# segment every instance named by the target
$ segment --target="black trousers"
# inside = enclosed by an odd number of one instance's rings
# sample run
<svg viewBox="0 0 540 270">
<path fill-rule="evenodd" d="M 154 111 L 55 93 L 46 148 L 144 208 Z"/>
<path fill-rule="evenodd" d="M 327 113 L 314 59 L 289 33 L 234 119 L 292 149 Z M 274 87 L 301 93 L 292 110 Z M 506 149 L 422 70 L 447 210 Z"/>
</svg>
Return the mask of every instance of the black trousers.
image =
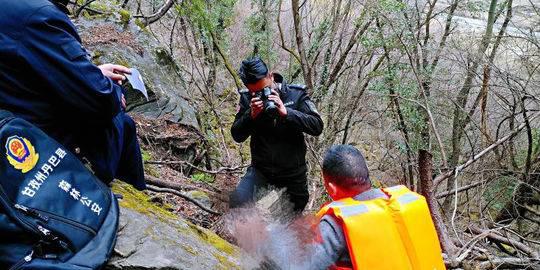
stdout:
<svg viewBox="0 0 540 270">
<path fill-rule="evenodd" d="M 123 112 L 121 112 L 113 118 L 111 126 L 105 129 L 96 131 L 91 135 L 92 139 L 88 140 L 89 145 L 82 145 L 83 156 L 89 159 L 96 174 L 101 180 L 107 183 L 111 181 L 115 178 L 131 184 L 136 188 L 141 190 L 146 188 L 143 167 L 141 152 L 136 133 L 136 125 L 132 118 Z"/>
<path fill-rule="evenodd" d="M 286 192 L 291 202 L 293 203 L 295 212 L 299 212 L 303 211 L 308 202 L 309 196 L 307 185 L 307 177 L 305 173 L 297 177 L 270 179 L 264 175 L 254 167 L 250 166 L 236 188 L 230 196 L 230 208 L 234 208 L 241 207 L 248 203 L 253 202 L 258 191 L 262 189 L 267 189 L 273 187 L 281 189 L 282 188 L 286 188 Z"/>
</svg>

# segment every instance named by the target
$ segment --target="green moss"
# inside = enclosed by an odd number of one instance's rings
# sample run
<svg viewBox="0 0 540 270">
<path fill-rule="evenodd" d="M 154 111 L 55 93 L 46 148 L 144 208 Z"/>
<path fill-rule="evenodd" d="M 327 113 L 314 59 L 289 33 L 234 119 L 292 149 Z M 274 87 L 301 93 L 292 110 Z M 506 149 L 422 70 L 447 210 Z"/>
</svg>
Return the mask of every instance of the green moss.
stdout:
<svg viewBox="0 0 540 270">
<path fill-rule="evenodd" d="M 82 13 L 83 17 L 90 20 L 95 19 L 103 19 L 108 18 L 113 12 L 114 14 L 114 8 L 106 4 L 98 2 L 94 2 L 87 6 L 91 9 L 103 13 L 101 14 L 96 14 L 85 9 Z"/>
<path fill-rule="evenodd" d="M 151 202 L 149 196 L 143 192 L 137 190 L 130 185 L 116 180 L 113 184 L 112 189 L 114 193 L 120 194 L 124 197 L 119 202 L 121 206 L 138 212 L 142 214 L 151 214 L 155 216 L 159 219 L 163 221 L 164 220 L 176 219 L 177 216 L 161 207 Z M 166 205 L 165 208 L 170 208 L 173 206 Z"/>
<path fill-rule="evenodd" d="M 131 18 L 131 15 L 129 11 L 124 9 L 120 9 L 122 10 L 119 10 L 120 20 L 123 25 L 127 25 L 129 22 Z"/>
<path fill-rule="evenodd" d="M 154 177 L 160 177 L 160 175 L 157 169 L 155 169 L 153 165 L 144 164 L 144 172 L 148 175 L 150 175 Z"/>
<path fill-rule="evenodd" d="M 93 2 L 88 6 L 91 8 L 95 10 L 101 11 L 104 12 L 109 11 L 110 7 L 102 3 L 98 2 Z"/>
<path fill-rule="evenodd" d="M 100 59 L 102 55 L 103 57 L 103 51 L 99 50 L 94 50 L 93 53 L 92 58 L 92 62 L 93 60 L 94 64 L 99 65 L 101 64 L 101 60 Z"/>
<path fill-rule="evenodd" d="M 226 257 L 222 255 L 216 253 L 212 254 L 217 258 L 220 263 L 218 270 L 219 269 L 224 269 L 222 270 L 233 269 L 240 269 L 239 266 L 233 263 Z"/>
<path fill-rule="evenodd" d="M 149 161 L 153 160 L 153 157 L 151 152 L 144 149 L 142 149 L 142 159 L 144 163 L 144 170 L 147 175 L 152 175 L 150 176 L 158 177 L 160 176 L 158 171 L 155 167 L 155 166 L 150 164 L 146 164 L 147 161 Z"/>
<path fill-rule="evenodd" d="M 115 59 L 115 63 L 121 65 L 128 67 L 132 66 L 131 65 L 130 62 L 120 56 L 116 55 Z"/>
<path fill-rule="evenodd" d="M 236 251 L 235 247 L 217 235 L 215 233 L 203 228 L 201 228 L 195 225 L 188 222 L 187 223 L 189 227 L 192 231 L 197 233 L 197 234 L 201 239 L 203 241 L 208 243 L 213 246 L 218 250 L 230 255 L 235 255 Z"/>
<path fill-rule="evenodd" d="M 190 246 L 185 245 L 181 247 L 187 252 L 194 255 L 197 255 L 197 252 Z"/>
<path fill-rule="evenodd" d="M 204 242 L 216 248 L 220 252 L 215 252 L 214 255 L 220 262 L 220 269 L 240 269 L 226 257 L 228 255 L 234 256 L 238 253 L 235 247 L 211 231 L 197 226 L 187 221 L 180 223 L 170 222 L 179 219 L 176 215 L 164 209 L 165 208 L 171 207 L 167 205 L 163 206 L 159 206 L 151 202 L 149 196 L 143 192 L 137 190 L 130 185 L 119 181 L 114 181 L 112 187 L 113 192 L 124 196 L 119 202 L 122 207 L 130 209 L 145 215 L 152 215 L 156 217 L 160 220 L 168 223 L 177 229 L 178 233 L 195 235 L 199 237 L 201 242 Z M 189 253 L 195 255 L 198 253 L 191 247 L 186 245 L 182 247 Z M 149 227 L 144 233 L 154 238 L 154 232 Z"/>
<path fill-rule="evenodd" d="M 146 27 L 144 23 L 139 19 L 138 18 L 135 20 L 135 24 L 141 29 L 146 29 Z"/>
<path fill-rule="evenodd" d="M 205 192 L 197 190 L 195 190 L 190 192 L 189 191 L 189 195 L 193 198 L 196 199 L 204 199 L 209 198 L 208 194 L 205 193 Z"/>
<path fill-rule="evenodd" d="M 214 178 L 212 175 L 205 173 L 196 173 L 191 176 L 191 179 L 197 182 L 212 183 L 213 183 L 215 179 Z"/>
<path fill-rule="evenodd" d="M 151 160 L 152 160 L 153 156 L 152 158 L 152 153 L 144 149 L 142 149 L 142 158 L 143 162 L 147 162 Z"/>
</svg>

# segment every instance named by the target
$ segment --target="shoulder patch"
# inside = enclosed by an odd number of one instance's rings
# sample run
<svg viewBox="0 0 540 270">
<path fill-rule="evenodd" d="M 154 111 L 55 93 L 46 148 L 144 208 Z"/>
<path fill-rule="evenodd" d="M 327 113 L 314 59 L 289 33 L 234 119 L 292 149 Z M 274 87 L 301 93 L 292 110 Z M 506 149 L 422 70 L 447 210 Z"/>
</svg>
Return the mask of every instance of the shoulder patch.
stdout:
<svg viewBox="0 0 540 270">
<path fill-rule="evenodd" d="M 309 100 L 305 103 L 307 103 L 308 107 L 309 108 L 311 112 L 316 113 L 318 116 L 319 114 L 319 112 L 318 112 L 316 107 L 314 103 L 310 100 Z"/>
<path fill-rule="evenodd" d="M 288 84 L 289 88 L 305 91 L 307 88 L 307 86 L 302 84 L 289 84 L 289 86 Z"/>
</svg>

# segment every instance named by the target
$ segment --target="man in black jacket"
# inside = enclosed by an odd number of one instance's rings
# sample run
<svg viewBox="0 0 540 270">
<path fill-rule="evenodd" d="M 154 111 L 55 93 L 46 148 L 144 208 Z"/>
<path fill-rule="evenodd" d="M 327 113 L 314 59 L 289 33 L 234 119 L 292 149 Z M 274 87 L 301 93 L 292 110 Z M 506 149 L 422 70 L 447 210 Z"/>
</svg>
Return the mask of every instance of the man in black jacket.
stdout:
<svg viewBox="0 0 540 270">
<path fill-rule="evenodd" d="M 247 89 L 239 91 L 241 96 L 239 107 L 231 131 L 234 141 L 241 143 L 251 136 L 250 146 L 252 159 L 251 165 L 230 198 L 231 209 L 252 201 L 258 189 L 270 186 L 281 188 L 285 187 L 296 212 L 301 212 L 306 205 L 309 197 L 307 186 L 306 146 L 303 133 L 315 136 L 322 134 L 323 122 L 314 104 L 305 92 L 305 86 L 299 85 L 287 84 L 281 75 L 276 73 L 270 73 L 265 63 L 257 57 L 243 61 L 239 71 L 240 76 Z M 271 88 L 272 94 L 267 98 L 277 106 L 274 115 L 265 110 L 265 103 L 258 95 L 265 87 Z"/>
<path fill-rule="evenodd" d="M 10 111 L 19 117 L 33 123 L 67 148 L 75 152 L 79 158 L 90 163 L 95 174 L 107 184 L 115 178 L 129 182 L 139 189 L 145 189 L 143 165 L 134 122 L 125 112 L 125 101 L 119 81 L 125 79 L 124 74 L 131 70 L 123 66 L 108 64 L 97 66 L 90 61 L 75 27 L 67 15 L 66 0 L 26 0 L 22 1 L 0 0 L 0 108 Z"/>
</svg>

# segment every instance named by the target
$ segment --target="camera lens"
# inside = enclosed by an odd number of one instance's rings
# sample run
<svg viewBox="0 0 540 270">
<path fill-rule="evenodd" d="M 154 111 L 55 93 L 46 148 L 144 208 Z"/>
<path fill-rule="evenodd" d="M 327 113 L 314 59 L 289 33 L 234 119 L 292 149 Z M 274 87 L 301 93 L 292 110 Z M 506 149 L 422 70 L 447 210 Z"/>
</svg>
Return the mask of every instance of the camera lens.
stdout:
<svg viewBox="0 0 540 270">
<path fill-rule="evenodd" d="M 266 87 L 262 89 L 263 93 L 263 96 L 267 97 L 266 98 L 270 96 L 272 94 L 271 89 L 270 87 Z"/>
</svg>

